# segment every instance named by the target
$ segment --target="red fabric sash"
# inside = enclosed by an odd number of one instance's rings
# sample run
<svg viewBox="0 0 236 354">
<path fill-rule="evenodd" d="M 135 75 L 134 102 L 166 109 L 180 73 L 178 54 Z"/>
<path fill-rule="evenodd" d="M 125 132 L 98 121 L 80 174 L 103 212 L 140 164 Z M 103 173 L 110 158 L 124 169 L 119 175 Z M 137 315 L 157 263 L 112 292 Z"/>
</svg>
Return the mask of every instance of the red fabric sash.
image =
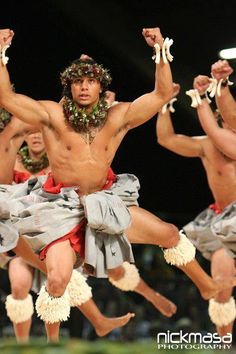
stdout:
<svg viewBox="0 0 236 354">
<path fill-rule="evenodd" d="M 216 215 L 221 214 L 222 210 L 218 207 L 216 203 L 212 203 L 214 204 L 209 205 L 209 208 L 215 212 Z"/>
<path fill-rule="evenodd" d="M 16 184 L 23 183 L 28 180 L 31 176 L 32 175 L 28 172 L 23 172 L 15 170 L 13 172 L 13 179 Z M 43 171 L 42 171 L 37 175 L 44 175 L 47 174 Z"/>
<path fill-rule="evenodd" d="M 69 233 L 62 237 L 52 242 L 43 249 L 40 253 L 40 258 L 41 260 L 45 259 L 48 249 L 53 245 L 57 243 L 62 241 L 69 240 L 71 245 L 75 252 L 79 254 L 84 259 L 85 251 L 85 230 L 87 222 L 85 217 L 79 224 L 72 229 Z M 56 194 L 60 193 L 62 187 L 69 187 L 60 182 L 56 185 L 52 174 L 50 173 L 47 180 L 43 186 L 44 191 L 51 193 Z M 103 186 L 102 190 L 109 189 L 117 179 L 116 175 L 114 173 L 111 168 L 109 168 L 107 178 L 106 184 Z"/>
</svg>

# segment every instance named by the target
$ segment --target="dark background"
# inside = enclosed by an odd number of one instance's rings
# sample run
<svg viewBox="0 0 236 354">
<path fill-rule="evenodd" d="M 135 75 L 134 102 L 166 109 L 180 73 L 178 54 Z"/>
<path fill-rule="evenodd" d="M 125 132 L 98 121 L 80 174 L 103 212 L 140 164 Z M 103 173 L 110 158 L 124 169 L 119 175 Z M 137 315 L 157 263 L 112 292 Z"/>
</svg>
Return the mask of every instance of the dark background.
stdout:
<svg viewBox="0 0 236 354">
<path fill-rule="evenodd" d="M 164 1 L 124 0 L 83 1 L 77 0 L 55 0 L 25 1 L 21 0 L 1 3 L 1 28 L 11 28 L 16 32 L 12 45 L 7 54 L 10 58 L 8 67 L 17 92 L 23 93 L 37 99 L 59 100 L 61 92 L 59 73 L 74 59 L 85 53 L 91 56 L 110 70 L 113 77 L 111 89 L 116 92 L 118 101 L 131 101 L 137 97 L 153 89 L 154 79 L 154 63 L 151 59 L 152 51 L 147 45 L 141 34 L 143 28 L 160 26 L 163 36 L 173 38 L 175 44 L 170 48 L 175 60 L 171 64 L 174 81 L 181 84 L 182 90 L 177 103 L 173 122 L 177 132 L 189 135 L 198 135 L 203 134 L 194 109 L 190 107 L 190 99 L 185 95 L 185 91 L 191 88 L 193 79 L 198 74 L 210 75 L 210 67 L 218 58 L 218 50 L 236 45 L 234 1 L 202 0 L 168 0 Z M 140 205 L 167 220 L 181 226 L 194 217 L 199 211 L 207 206 L 212 200 L 200 160 L 180 157 L 160 147 L 156 141 L 154 119 L 130 132 L 121 145 L 113 163 L 114 170 L 118 173 L 127 172 L 136 174 L 140 178 L 141 186 Z M 154 269 L 158 267 L 164 272 L 158 277 L 161 284 L 165 284 L 167 278 L 174 278 L 154 254 L 155 250 L 143 247 L 137 250 L 138 261 L 150 283 L 156 275 Z M 189 310 L 182 315 L 194 318 L 197 329 L 197 320 L 202 315 L 190 313 L 189 307 L 195 290 L 190 290 L 189 283 L 179 275 L 178 284 L 182 284 L 182 291 L 186 296 L 181 306 Z M 174 298 L 183 299 L 175 280 L 164 290 Z M 236 78 L 233 74 L 231 80 L 236 82 Z M 231 61 L 231 65 L 235 67 L 235 61 Z M 206 314 L 206 305 L 202 305 Z M 101 305 L 103 297 L 101 293 Z M 151 307 L 147 311 L 152 312 Z M 169 329 L 170 324 L 166 322 Z"/>
</svg>

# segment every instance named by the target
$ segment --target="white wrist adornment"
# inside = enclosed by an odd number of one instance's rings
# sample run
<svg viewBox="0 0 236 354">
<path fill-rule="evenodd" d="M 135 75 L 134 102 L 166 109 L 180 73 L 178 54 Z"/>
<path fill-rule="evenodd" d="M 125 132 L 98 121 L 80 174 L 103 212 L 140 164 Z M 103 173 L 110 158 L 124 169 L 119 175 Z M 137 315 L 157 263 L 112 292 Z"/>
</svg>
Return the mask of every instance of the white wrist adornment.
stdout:
<svg viewBox="0 0 236 354">
<path fill-rule="evenodd" d="M 221 79 L 218 82 L 214 77 L 210 79 L 211 82 L 207 90 L 208 93 L 209 91 L 209 95 L 212 99 L 215 95 L 220 96 L 221 96 L 221 87 L 223 83 L 223 86 L 229 86 L 233 85 L 233 82 L 230 81 L 228 77 L 227 77 L 225 81 L 225 79 Z"/>
<path fill-rule="evenodd" d="M 172 113 L 176 112 L 175 111 L 175 107 L 174 109 L 173 104 L 176 100 L 177 102 L 177 98 L 172 98 L 169 102 L 162 107 L 161 112 L 161 113 L 165 114 L 163 113 L 166 113 L 167 109 Z"/>
<path fill-rule="evenodd" d="M 173 43 L 173 39 L 168 39 L 170 38 L 166 37 L 161 48 L 159 44 L 157 43 L 154 45 L 155 53 L 152 57 L 153 60 L 155 60 L 155 63 L 158 64 L 160 63 L 161 55 L 163 60 L 163 61 L 165 64 L 169 61 L 171 62 L 173 61 L 173 57 L 170 52 L 170 48 Z"/>
<path fill-rule="evenodd" d="M 186 95 L 190 96 L 191 100 L 192 98 L 191 107 L 195 108 L 202 104 L 202 101 L 199 93 L 197 89 L 192 89 L 187 91 L 186 90 Z"/>
<path fill-rule="evenodd" d="M 5 66 L 8 62 L 9 61 L 9 57 L 7 57 L 5 53 L 6 53 L 6 51 L 10 46 L 11 45 L 6 45 L 2 47 L 0 45 L 0 60 L 1 60 L 3 65 Z"/>
</svg>

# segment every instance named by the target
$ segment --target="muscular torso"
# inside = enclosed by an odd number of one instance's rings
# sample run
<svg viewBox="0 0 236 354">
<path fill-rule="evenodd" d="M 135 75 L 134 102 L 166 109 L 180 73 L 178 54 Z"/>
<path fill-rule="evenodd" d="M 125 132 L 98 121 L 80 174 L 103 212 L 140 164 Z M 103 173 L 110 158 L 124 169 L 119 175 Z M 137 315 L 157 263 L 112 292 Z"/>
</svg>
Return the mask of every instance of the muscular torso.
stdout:
<svg viewBox="0 0 236 354">
<path fill-rule="evenodd" d="M 201 159 L 205 169 L 207 175 L 208 183 L 217 204 L 220 209 L 224 208 L 232 202 L 236 200 L 236 161 L 230 159 L 221 153 L 212 143 L 207 137 L 203 142 L 204 155 Z"/>
<path fill-rule="evenodd" d="M 100 190 L 106 182 L 107 173 L 115 154 L 124 136 L 128 130 L 128 124 L 124 124 L 122 119 L 127 108 L 127 104 L 120 104 L 109 109 L 108 116 L 105 125 L 100 129 L 94 132 L 95 135 L 90 143 L 85 134 L 81 134 L 76 132 L 65 122 L 62 108 L 58 105 L 51 108 L 47 107 L 48 111 L 53 111 L 50 115 L 50 124 L 43 126 L 42 132 L 52 172 L 56 183 L 62 182 L 64 184 L 70 186 L 78 186 L 80 195 L 91 193 Z"/>
</svg>

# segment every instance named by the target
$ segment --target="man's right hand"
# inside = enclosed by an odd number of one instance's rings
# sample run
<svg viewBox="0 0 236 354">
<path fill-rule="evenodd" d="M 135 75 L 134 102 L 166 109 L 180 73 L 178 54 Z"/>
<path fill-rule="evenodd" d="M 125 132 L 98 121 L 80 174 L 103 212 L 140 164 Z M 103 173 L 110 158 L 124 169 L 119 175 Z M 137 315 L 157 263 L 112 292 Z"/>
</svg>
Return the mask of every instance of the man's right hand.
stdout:
<svg viewBox="0 0 236 354">
<path fill-rule="evenodd" d="M 157 43 L 162 47 L 164 41 L 161 33 L 159 28 L 157 27 L 155 28 L 151 28 L 143 29 L 142 34 L 144 37 L 147 43 L 150 47 L 155 47 L 153 46 Z"/>
<path fill-rule="evenodd" d="M 209 77 L 204 75 L 199 75 L 194 79 L 193 84 L 193 88 L 198 90 L 199 94 L 202 95 L 205 93 L 211 82 Z"/>
<path fill-rule="evenodd" d="M 14 36 L 14 32 L 12 30 L 8 29 L 1 29 L 0 32 L 0 46 L 3 47 L 7 45 L 10 45 L 13 37 Z"/>
<path fill-rule="evenodd" d="M 211 66 L 211 73 L 213 76 L 218 81 L 221 79 L 225 80 L 230 75 L 233 73 L 233 69 L 232 68 L 229 64 L 228 61 L 224 60 L 219 60 Z"/>
</svg>

